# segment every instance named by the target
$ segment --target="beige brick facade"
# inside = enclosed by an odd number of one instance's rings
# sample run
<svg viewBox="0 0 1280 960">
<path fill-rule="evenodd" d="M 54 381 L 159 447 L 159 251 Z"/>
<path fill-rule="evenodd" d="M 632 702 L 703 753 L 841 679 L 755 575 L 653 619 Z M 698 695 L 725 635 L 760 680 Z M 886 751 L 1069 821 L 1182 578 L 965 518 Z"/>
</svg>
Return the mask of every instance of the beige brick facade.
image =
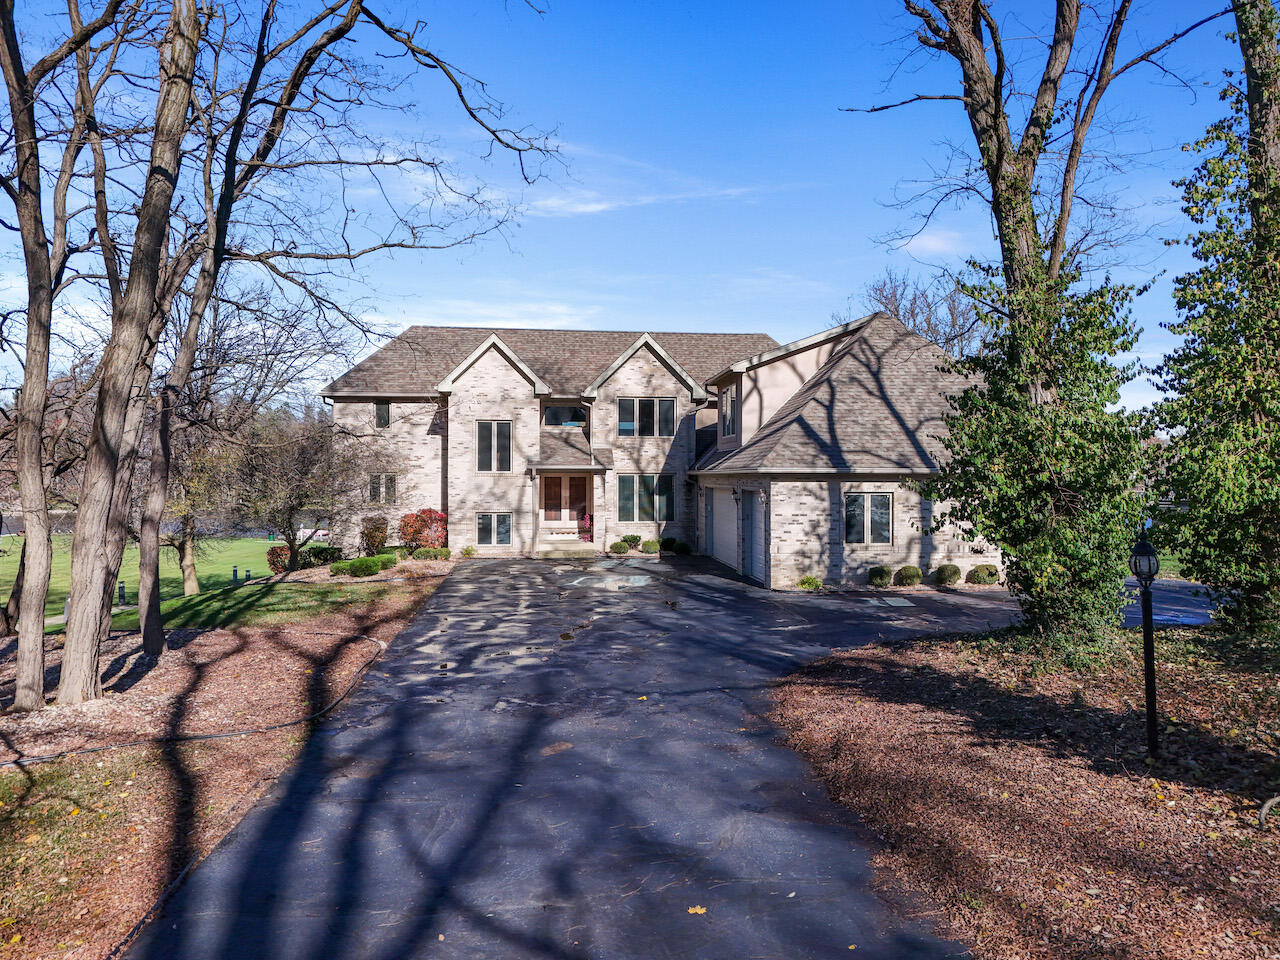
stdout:
<svg viewBox="0 0 1280 960">
<path fill-rule="evenodd" d="M 387 470 L 398 478 L 395 504 L 364 503 L 347 518 L 334 518 L 334 538 L 346 551 L 355 551 L 360 518 L 374 512 L 387 515 L 393 528 L 405 512 L 432 507 L 448 513 L 449 545 L 455 550 L 474 545 L 480 555 L 525 555 L 557 544 L 600 551 L 625 535 L 682 540 L 699 552 L 712 553 L 706 522 L 715 513 L 716 553 L 743 575 L 774 588 L 793 588 L 806 575 L 836 586 L 865 583 L 870 567 L 916 565 L 927 573 L 948 562 L 966 571 L 979 563 L 999 563 L 997 552 L 963 540 L 952 531 L 929 532 L 934 509 L 905 482 L 932 470 L 933 437 L 947 405 L 930 347 L 891 321 L 874 319 L 865 331 L 848 326 L 720 368 L 734 354 L 712 360 L 716 350 L 757 342 L 748 335 L 657 335 L 687 352 L 676 365 L 657 339 L 604 332 L 478 331 L 462 327 L 421 332 L 399 352 L 387 348 L 327 388 L 336 426 L 352 434 L 387 443 Z M 619 476 L 670 474 L 676 514 L 670 521 L 619 521 Z M 887 493 L 893 497 L 892 542 L 885 544 L 844 543 L 845 494 Z M 618 399 L 674 399 L 675 428 L 673 437 L 618 436 Z M 698 426 L 717 422 L 698 382 L 738 386 L 738 433 L 715 441 L 695 472 Z M 573 512 L 544 515 L 543 477 L 560 475 L 564 500 L 574 495 L 568 478 L 586 477 L 592 543 L 578 541 Z M 488 420 L 511 422 L 511 469 L 480 471 L 477 461 L 477 424 Z M 477 516 L 510 514 L 511 544 L 478 544 Z M 396 378 L 387 428 L 374 425 L 377 372 Z M 584 406 L 588 425 L 543 426 L 546 406 Z M 868 378 L 902 400 L 887 417 L 888 398 L 868 389 Z M 701 381 L 685 374 L 703 363 Z M 418 382 L 421 398 L 406 391 Z"/>
</svg>

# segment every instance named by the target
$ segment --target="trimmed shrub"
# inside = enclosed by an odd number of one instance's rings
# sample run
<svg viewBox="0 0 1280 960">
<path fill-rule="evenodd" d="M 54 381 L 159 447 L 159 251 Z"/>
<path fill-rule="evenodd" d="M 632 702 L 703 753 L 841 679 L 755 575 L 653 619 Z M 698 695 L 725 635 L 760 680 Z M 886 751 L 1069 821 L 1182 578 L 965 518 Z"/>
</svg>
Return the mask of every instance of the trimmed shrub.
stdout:
<svg viewBox="0 0 1280 960">
<path fill-rule="evenodd" d="M 997 583 L 999 579 L 999 572 L 997 567 L 991 564 L 979 564 L 970 570 L 966 578 L 967 582 L 978 585 L 989 585 Z"/>
<path fill-rule="evenodd" d="M 798 583 L 799 588 L 805 590 L 812 592 L 817 592 L 821 590 L 824 585 L 822 580 L 812 575 L 808 575 L 800 579 Z"/>
<path fill-rule="evenodd" d="M 890 585 L 893 573 L 889 567 L 880 565 L 871 568 L 868 574 L 868 584 L 875 587 L 885 587 Z"/>
<path fill-rule="evenodd" d="M 662 551 L 672 551 L 675 547 L 677 540 L 672 537 L 663 537 L 660 542 Z"/>
<path fill-rule="evenodd" d="M 641 535 L 629 534 L 621 537 L 621 541 L 627 544 L 630 549 L 637 549 L 640 545 L 642 541 Z"/>
<path fill-rule="evenodd" d="M 942 564 L 937 569 L 934 575 L 936 583 L 941 586 L 950 586 L 960 581 L 961 576 L 961 571 L 959 567 L 953 564 Z"/>
<path fill-rule="evenodd" d="M 644 554 L 655 554 L 659 553 L 661 546 L 660 540 L 649 540 L 643 542 L 640 549 Z"/>
<path fill-rule="evenodd" d="M 628 543 L 620 540 L 610 545 L 609 550 L 615 554 L 626 554 L 631 549 Z"/>
<path fill-rule="evenodd" d="M 348 561 L 347 573 L 352 576 L 359 577 L 371 576 L 379 572 L 383 568 L 378 557 L 366 556 Z"/>
<path fill-rule="evenodd" d="M 420 560 L 436 560 L 449 559 L 451 554 L 450 549 L 446 547 L 423 547 L 413 551 L 412 558 Z"/>
<path fill-rule="evenodd" d="M 286 572 L 288 568 L 289 553 L 289 549 L 287 545 L 279 544 L 268 548 L 266 556 L 268 567 L 273 574 L 280 574 Z"/>
<path fill-rule="evenodd" d="M 471 558 L 475 556 L 477 551 L 475 545 L 465 545 L 461 551 L 461 556 L 464 558 Z"/>
<path fill-rule="evenodd" d="M 686 556 L 691 553 L 691 549 L 690 545 L 682 541 L 677 541 L 674 545 L 673 550 L 678 555 Z"/>
<path fill-rule="evenodd" d="M 447 560 L 451 558 L 451 549 L 447 547 L 436 548 L 437 554 L 436 559 Z"/>
<path fill-rule="evenodd" d="M 342 553 L 339 547 L 324 545 L 313 545 L 304 550 L 304 566 L 321 566 L 342 560 Z"/>
<path fill-rule="evenodd" d="M 433 509 L 425 509 L 403 515 L 399 522 L 400 541 L 411 551 L 424 547 L 438 548 L 444 546 L 447 540 L 447 514 Z"/>
<path fill-rule="evenodd" d="M 915 586 L 921 583 L 923 576 L 921 569 L 917 566 L 913 565 L 907 565 L 898 569 L 894 576 L 894 584 L 900 586 Z"/>
<path fill-rule="evenodd" d="M 350 566 L 353 561 L 347 560 L 339 560 L 329 564 L 329 571 L 330 575 L 348 575 L 350 571 Z"/>
<path fill-rule="evenodd" d="M 372 558 L 378 561 L 380 565 L 380 569 L 389 569 L 397 565 L 399 561 L 395 554 L 391 553 L 384 553 L 376 555 Z"/>
<path fill-rule="evenodd" d="M 377 515 L 364 518 L 361 525 L 360 542 L 362 555 L 373 556 L 382 552 L 387 542 L 388 518 L 381 515 Z"/>
</svg>

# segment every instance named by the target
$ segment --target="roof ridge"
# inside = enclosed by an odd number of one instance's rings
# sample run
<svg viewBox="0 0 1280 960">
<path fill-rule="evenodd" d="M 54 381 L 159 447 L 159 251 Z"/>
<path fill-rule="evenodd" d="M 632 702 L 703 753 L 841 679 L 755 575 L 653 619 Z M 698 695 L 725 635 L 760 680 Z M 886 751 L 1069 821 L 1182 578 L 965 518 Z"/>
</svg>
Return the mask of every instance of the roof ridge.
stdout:
<svg viewBox="0 0 1280 960">
<path fill-rule="evenodd" d="M 647 334 L 651 336 L 671 335 L 685 336 L 746 337 L 766 337 L 777 342 L 771 335 L 762 331 L 731 332 L 684 330 L 662 330 L 579 328 L 557 327 L 520 327 L 498 326 L 429 324 L 410 324 L 398 336 L 413 330 L 429 330 L 478 331 L 499 335 L 504 331 L 513 331 L 537 333 L 607 333 L 639 337 Z"/>
</svg>

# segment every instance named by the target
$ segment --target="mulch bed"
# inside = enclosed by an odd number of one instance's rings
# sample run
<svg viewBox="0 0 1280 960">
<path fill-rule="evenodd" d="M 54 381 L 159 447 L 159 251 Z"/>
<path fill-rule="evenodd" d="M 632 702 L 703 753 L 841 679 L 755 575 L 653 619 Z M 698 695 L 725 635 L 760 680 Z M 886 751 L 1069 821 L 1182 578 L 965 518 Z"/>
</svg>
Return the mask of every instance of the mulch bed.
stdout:
<svg viewBox="0 0 1280 960">
<path fill-rule="evenodd" d="M 1146 764 L 1140 666 L 1129 652 L 1097 672 L 1046 671 L 1028 656 L 992 653 L 963 639 L 943 638 L 841 651 L 798 672 L 776 688 L 774 717 L 788 732 L 789 742 L 811 760 L 837 800 L 851 807 L 884 841 L 875 859 L 892 893 L 922 894 L 941 908 L 948 933 L 970 943 L 975 956 L 993 958 L 1247 958 L 1280 956 L 1280 809 L 1260 827 L 1259 808 L 1280 789 L 1280 675 L 1258 663 L 1231 663 L 1203 653 L 1160 665 L 1158 680 L 1166 761 Z M 1164 648 L 1179 644 L 1178 631 L 1165 631 L 1157 642 Z"/>
<path fill-rule="evenodd" d="M 306 723 L 269 732 L 193 743 L 127 747 L 0 773 L 0 957 L 102 958 L 115 946 L 188 863 L 208 853 L 297 756 L 310 730 Z M 385 572 L 388 590 L 374 602 L 292 624 L 173 632 L 174 645 L 148 673 L 138 671 L 138 634 L 114 634 L 103 657 L 111 676 L 104 699 L 72 707 L 52 707 L 31 715 L 0 714 L 0 761 L 173 734 L 200 734 L 257 728 L 308 717 L 340 695 L 379 649 L 371 639 L 389 643 L 439 583 L 446 568 L 413 562 Z"/>
</svg>

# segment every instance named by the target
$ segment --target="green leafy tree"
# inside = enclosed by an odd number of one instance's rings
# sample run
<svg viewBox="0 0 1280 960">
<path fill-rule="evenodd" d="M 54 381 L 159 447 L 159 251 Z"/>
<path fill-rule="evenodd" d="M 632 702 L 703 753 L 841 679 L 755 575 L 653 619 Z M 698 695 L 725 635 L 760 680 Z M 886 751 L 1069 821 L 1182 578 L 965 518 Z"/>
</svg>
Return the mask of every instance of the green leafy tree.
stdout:
<svg viewBox="0 0 1280 960">
<path fill-rule="evenodd" d="M 1184 211 L 1198 229 L 1186 241 L 1201 266 L 1175 281 L 1175 300 L 1181 318 L 1168 327 L 1185 339 L 1160 368 L 1164 388 L 1173 396 L 1158 406 L 1159 423 L 1170 432 L 1164 479 L 1173 504 L 1160 515 L 1159 538 L 1178 553 L 1185 573 L 1209 587 L 1220 602 L 1219 615 L 1237 627 L 1254 628 L 1280 620 L 1280 226 L 1280 172 L 1271 158 L 1275 148 L 1275 105 L 1280 96 L 1276 51 L 1278 18 L 1270 2 L 1247 4 L 1252 21 L 1238 17 L 1246 60 L 1246 83 L 1230 82 L 1222 94 L 1231 112 L 1190 147 L 1205 155 L 1193 175 L 1181 183 Z M 1251 62 L 1245 34 L 1250 27 L 1261 35 L 1270 63 Z"/>
<path fill-rule="evenodd" d="M 1070 273 L 1010 292 L 992 268 L 986 285 L 969 289 L 982 308 L 987 334 L 982 351 L 952 363 L 971 383 L 954 401 L 943 442 L 950 457 L 924 490 L 933 500 L 951 502 L 943 518 L 999 547 L 1006 559 L 1006 582 L 1021 606 L 1023 627 L 1054 643 L 1085 643 L 1118 619 L 1129 547 L 1143 508 L 1136 486 L 1144 454 L 1141 418 L 1116 409 L 1120 387 L 1137 372 L 1133 365 L 1117 365 L 1112 359 L 1133 347 L 1137 336 L 1127 310 L 1134 290 L 1108 283 L 1080 293 L 1072 288 L 1078 277 Z"/>
</svg>

